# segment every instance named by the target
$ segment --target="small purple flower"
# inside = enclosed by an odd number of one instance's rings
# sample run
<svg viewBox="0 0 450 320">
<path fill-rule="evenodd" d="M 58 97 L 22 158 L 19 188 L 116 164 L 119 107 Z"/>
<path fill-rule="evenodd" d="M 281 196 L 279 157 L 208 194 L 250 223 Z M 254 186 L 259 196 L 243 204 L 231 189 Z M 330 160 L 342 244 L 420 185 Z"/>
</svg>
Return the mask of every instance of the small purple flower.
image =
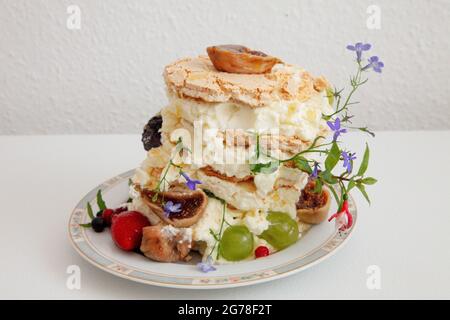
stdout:
<svg viewBox="0 0 450 320">
<path fill-rule="evenodd" d="M 202 182 L 198 180 L 194 180 L 189 177 L 185 172 L 181 172 L 181 174 L 186 180 L 186 186 L 191 190 L 196 190 L 196 186 L 197 184 L 201 184 Z"/>
<path fill-rule="evenodd" d="M 201 262 L 197 264 L 197 266 L 202 272 L 206 273 L 211 271 L 215 271 L 216 269 L 212 264 L 213 262 L 211 257 L 208 257 L 206 261 L 207 262 Z"/>
<path fill-rule="evenodd" d="M 371 46 L 372 45 L 368 43 L 364 44 L 360 42 L 359 42 L 354 45 L 349 45 L 346 47 L 348 50 L 355 51 L 357 56 L 357 61 L 359 62 L 361 61 L 362 51 L 366 51 L 370 50 Z"/>
<path fill-rule="evenodd" d="M 380 61 L 378 56 L 373 56 L 368 59 L 369 64 L 362 68 L 362 70 L 368 70 L 366 69 L 371 68 L 376 72 L 381 73 L 384 66 L 384 62 Z"/>
<path fill-rule="evenodd" d="M 311 176 L 313 178 L 317 178 L 318 174 L 319 163 L 317 162 L 315 162 L 313 168 L 313 170 Z"/>
<path fill-rule="evenodd" d="M 164 214 L 167 218 L 173 213 L 177 213 L 181 211 L 181 203 L 174 203 L 171 201 L 169 201 L 165 203 L 163 210 L 164 210 Z"/>
<path fill-rule="evenodd" d="M 344 164 L 343 162 L 343 167 L 346 168 L 348 173 L 350 173 L 352 170 L 352 161 L 356 159 L 355 153 L 351 154 L 353 153 L 343 151 L 341 154 L 343 158 Z"/>
<path fill-rule="evenodd" d="M 330 121 L 327 121 L 327 124 L 329 127 L 334 133 L 333 137 L 333 141 L 336 141 L 340 134 L 348 132 L 347 131 L 345 128 L 341 129 L 341 125 L 340 118 L 336 118 L 334 122 L 334 123 Z"/>
</svg>

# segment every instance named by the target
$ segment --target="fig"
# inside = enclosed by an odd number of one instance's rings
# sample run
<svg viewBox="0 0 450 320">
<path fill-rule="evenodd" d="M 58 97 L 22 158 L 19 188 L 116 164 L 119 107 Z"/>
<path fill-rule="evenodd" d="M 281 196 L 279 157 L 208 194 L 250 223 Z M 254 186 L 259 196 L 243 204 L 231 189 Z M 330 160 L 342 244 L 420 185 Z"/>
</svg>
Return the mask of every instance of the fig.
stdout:
<svg viewBox="0 0 450 320">
<path fill-rule="evenodd" d="M 322 222 L 327 218 L 330 206 L 331 200 L 329 191 L 324 188 L 322 190 L 319 194 L 314 192 L 315 182 L 311 180 L 307 185 L 302 191 L 298 203 L 296 204 L 297 210 L 297 215 L 300 221 L 310 224 L 318 224 Z"/>
<path fill-rule="evenodd" d="M 274 65 L 281 62 L 281 60 L 275 57 L 270 56 L 262 52 L 250 49 L 244 46 L 238 45 L 219 45 L 217 46 L 212 46 L 207 48 L 207 53 L 212 63 L 217 70 L 230 73 L 249 74 L 261 74 L 270 72 Z"/>
<path fill-rule="evenodd" d="M 200 189 L 192 190 L 184 186 L 178 185 L 171 186 L 168 191 L 161 192 L 157 193 L 153 190 L 141 189 L 139 185 L 135 185 L 136 190 L 140 193 L 144 202 L 149 208 L 154 213 L 162 220 L 166 223 L 178 228 L 184 228 L 189 227 L 197 222 L 202 216 L 206 208 L 208 202 L 208 198 L 204 192 Z M 164 210 L 164 204 L 169 201 L 179 204 L 181 209 L 179 212 L 175 212 L 169 215 Z"/>
<path fill-rule="evenodd" d="M 161 144 L 161 134 L 159 130 L 161 129 L 162 123 L 162 119 L 161 115 L 157 115 L 153 117 L 152 117 L 145 126 L 142 134 L 142 138 L 141 140 L 143 144 L 145 150 L 148 151 L 153 148 L 159 147 Z"/>
</svg>

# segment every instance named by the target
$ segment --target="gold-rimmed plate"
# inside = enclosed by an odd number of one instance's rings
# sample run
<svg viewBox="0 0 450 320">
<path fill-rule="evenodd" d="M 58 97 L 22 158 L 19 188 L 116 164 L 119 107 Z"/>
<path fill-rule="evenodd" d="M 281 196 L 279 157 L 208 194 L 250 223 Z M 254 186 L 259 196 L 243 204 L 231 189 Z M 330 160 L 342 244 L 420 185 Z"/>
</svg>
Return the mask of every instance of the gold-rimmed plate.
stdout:
<svg viewBox="0 0 450 320">
<path fill-rule="evenodd" d="M 133 174 L 134 170 L 130 170 L 103 183 L 92 190 L 77 204 L 70 217 L 69 224 L 69 235 L 72 245 L 81 256 L 94 266 L 117 276 L 134 281 L 158 286 L 191 289 L 212 289 L 243 286 L 279 279 L 306 269 L 324 260 L 332 255 L 347 242 L 355 227 L 357 220 L 357 212 L 355 203 L 352 197 L 349 198 L 349 207 L 354 219 L 354 224 L 349 230 L 342 232 L 337 229 L 334 223 L 325 222 L 319 225 L 314 226 L 295 244 L 281 251 L 260 259 L 217 266 L 217 271 L 206 273 L 201 272 L 196 266 L 195 260 L 188 263 L 161 263 L 150 260 L 138 253 L 123 251 L 116 247 L 111 238 L 109 230 L 99 233 L 79 226 L 80 223 L 87 223 L 89 219 L 86 209 L 87 201 L 94 207 L 97 191 L 101 190 L 106 203 L 112 207 L 118 206 L 126 201 L 128 197 L 128 180 Z M 331 212 L 335 211 L 336 207 L 331 206 Z"/>
</svg>

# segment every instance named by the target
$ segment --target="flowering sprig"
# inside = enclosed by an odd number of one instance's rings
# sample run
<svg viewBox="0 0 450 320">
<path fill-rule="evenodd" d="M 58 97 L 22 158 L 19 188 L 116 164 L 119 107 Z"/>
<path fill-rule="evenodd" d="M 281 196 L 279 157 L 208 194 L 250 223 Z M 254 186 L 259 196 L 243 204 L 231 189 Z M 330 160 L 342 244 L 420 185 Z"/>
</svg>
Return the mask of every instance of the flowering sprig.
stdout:
<svg viewBox="0 0 450 320">
<path fill-rule="evenodd" d="M 338 205 L 338 211 L 330 217 L 330 221 L 336 218 L 340 224 L 340 229 L 344 230 L 352 226 L 352 217 L 348 207 L 348 194 L 354 188 L 358 189 L 370 204 L 370 200 L 366 190 L 366 186 L 376 184 L 376 179 L 365 175 L 368 168 L 370 153 L 369 147 L 367 144 L 357 172 L 354 174 L 354 162 L 357 158 L 356 154 L 340 147 L 341 142 L 337 139 L 349 129 L 357 129 L 375 136 L 367 127 L 356 128 L 347 126 L 343 128 L 343 123 L 351 123 L 350 119 L 354 117 L 349 112 L 349 106 L 359 103 L 351 100 L 353 95 L 359 87 L 366 83 L 368 79 L 363 79 L 362 73 L 372 69 L 376 72 L 380 72 L 384 65 L 375 55 L 368 59 L 368 65 L 362 66 L 362 54 L 371 48 L 370 44 L 357 43 L 354 45 L 350 45 L 346 48 L 356 52 L 357 74 L 350 79 L 351 90 L 345 98 L 342 90 L 332 90 L 327 92 L 330 104 L 335 106 L 332 114 L 322 116 L 333 133 L 333 139 L 329 142 L 322 142 L 325 138 L 321 136 L 317 137 L 309 147 L 286 159 L 280 160 L 266 155 L 270 160 L 269 162 L 252 164 L 250 168 L 253 173 L 267 173 L 272 172 L 285 162 L 293 162 L 298 169 L 309 174 L 311 178 L 315 180 L 315 192 L 320 194 L 324 185 L 328 187 Z M 322 166 L 317 161 L 306 158 L 311 154 L 325 155 L 325 159 Z M 340 161 L 343 167 L 344 171 L 336 173 Z M 260 155 L 259 143 L 255 154 Z"/>
<path fill-rule="evenodd" d="M 217 270 L 216 269 L 213 265 L 213 260 L 211 256 L 208 256 L 205 262 L 201 262 L 197 264 L 197 266 L 201 271 L 205 273 L 213 271 Z"/>
<path fill-rule="evenodd" d="M 373 56 L 368 59 L 369 64 L 368 64 L 362 68 L 362 71 L 364 71 L 370 68 L 371 68 L 376 72 L 381 73 L 384 66 L 384 64 L 382 61 L 381 62 L 377 56 Z"/>
<path fill-rule="evenodd" d="M 370 50 L 371 46 L 372 45 L 368 43 L 364 44 L 360 42 L 359 42 L 354 45 L 349 45 L 346 47 L 348 50 L 355 51 L 357 56 L 357 61 L 359 62 L 361 61 L 362 53 L 363 51 L 367 51 Z"/>
<path fill-rule="evenodd" d="M 352 101 L 352 97 L 357 90 L 369 80 L 367 78 L 363 79 L 363 73 L 371 69 L 377 73 L 381 73 L 384 67 L 384 63 L 380 60 L 378 56 L 372 56 L 368 59 L 368 63 L 363 66 L 362 61 L 363 52 L 371 50 L 372 45 L 366 43 L 359 42 L 353 45 L 348 45 L 347 49 L 356 53 L 357 71 L 355 75 L 350 78 L 350 83 L 351 89 L 346 98 L 342 95 L 344 90 L 328 90 L 327 94 L 331 105 L 335 102 L 335 111 L 332 113 L 327 115 L 323 114 L 322 118 L 328 121 L 342 113 L 344 115 L 339 119 L 343 123 L 351 123 L 350 119 L 354 117 L 349 112 L 349 106 L 360 103 L 357 101 Z M 373 136 L 375 134 L 366 127 L 357 127 L 347 126 L 348 129 L 355 129 L 369 134 Z"/>
<path fill-rule="evenodd" d="M 196 185 L 203 183 L 199 180 L 191 179 L 188 174 L 182 171 L 182 166 L 174 162 L 174 157 L 181 154 L 184 151 L 191 152 L 188 148 L 183 145 L 181 137 L 177 142 L 175 149 L 174 155 L 169 161 L 160 179 L 157 184 L 153 190 L 154 191 L 154 195 L 152 199 L 154 202 L 157 200 L 158 196 L 161 192 L 165 191 L 165 185 L 171 183 L 167 179 L 168 172 L 172 168 L 178 169 L 179 176 L 183 176 L 186 181 L 185 185 L 191 190 L 196 190 Z"/>
<path fill-rule="evenodd" d="M 187 174 L 187 173 L 180 171 L 180 174 L 185 178 L 186 182 L 186 186 L 191 190 L 196 190 L 196 186 L 197 184 L 201 184 L 203 183 L 199 180 L 191 179 Z"/>
<path fill-rule="evenodd" d="M 181 203 L 174 203 L 171 201 L 169 201 L 165 203 L 163 207 L 164 214 L 166 218 L 169 218 L 171 214 L 181 212 Z"/>
<path fill-rule="evenodd" d="M 343 160 L 343 167 L 346 168 L 348 174 L 352 172 L 353 163 L 353 160 L 356 160 L 356 157 L 354 153 L 346 152 L 347 151 L 342 151 L 341 153 Z"/>
<path fill-rule="evenodd" d="M 333 139 L 333 141 L 336 141 L 339 136 L 343 133 L 347 133 L 347 129 L 343 128 L 341 128 L 341 124 L 340 119 L 341 118 L 337 117 L 334 122 L 328 121 L 327 122 L 328 127 L 334 132 Z"/>
</svg>

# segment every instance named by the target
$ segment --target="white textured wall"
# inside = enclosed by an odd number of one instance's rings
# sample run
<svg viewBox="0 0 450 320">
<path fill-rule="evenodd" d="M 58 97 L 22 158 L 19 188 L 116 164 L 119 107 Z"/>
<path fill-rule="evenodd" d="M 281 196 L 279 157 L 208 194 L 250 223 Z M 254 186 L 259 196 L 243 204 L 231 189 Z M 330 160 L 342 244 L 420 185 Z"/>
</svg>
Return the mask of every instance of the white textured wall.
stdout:
<svg viewBox="0 0 450 320">
<path fill-rule="evenodd" d="M 339 88 L 345 84 L 352 66 L 352 54 L 344 49 L 347 44 L 360 40 L 373 43 L 375 52 L 386 64 L 383 75 L 372 74 L 369 84 L 358 94 L 362 103 L 356 112 L 360 124 L 369 123 L 374 129 L 450 129 L 450 93 L 449 89 L 450 59 L 450 1 L 362 0 L 333 1 L 227 0 L 220 1 L 202 0 L 151 0 L 71 0 L 0 0 L 0 134 L 93 133 L 137 133 L 149 117 L 166 103 L 163 81 L 161 75 L 164 65 L 180 57 L 204 53 L 205 47 L 212 44 L 239 43 L 276 55 L 289 62 L 299 64 L 317 74 L 324 74 Z M 366 26 L 367 6 L 375 3 L 381 7 L 381 30 L 369 30 Z M 70 3 L 81 7 L 81 30 L 66 29 L 67 7 Z"/>
</svg>

